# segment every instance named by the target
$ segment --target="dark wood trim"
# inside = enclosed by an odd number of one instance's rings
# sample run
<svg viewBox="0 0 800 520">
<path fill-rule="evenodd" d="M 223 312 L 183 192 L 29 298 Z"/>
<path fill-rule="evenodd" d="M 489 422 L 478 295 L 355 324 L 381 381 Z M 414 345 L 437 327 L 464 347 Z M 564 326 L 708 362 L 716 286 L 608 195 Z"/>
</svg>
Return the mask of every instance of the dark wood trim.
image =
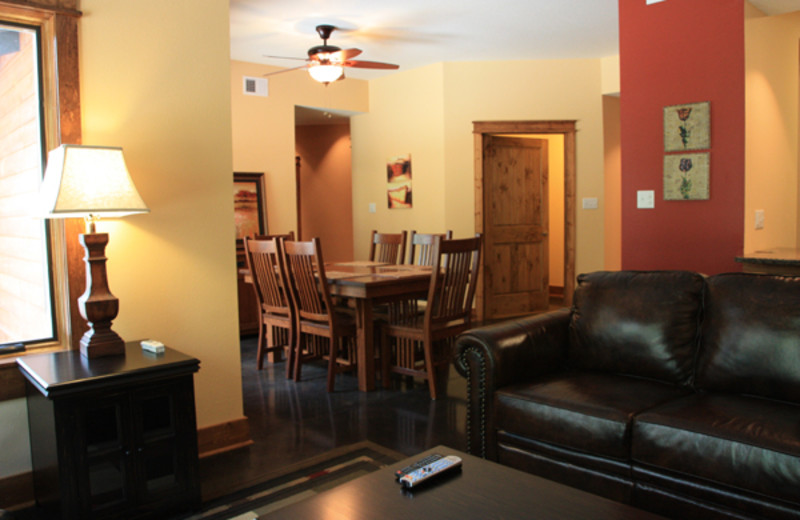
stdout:
<svg viewBox="0 0 800 520">
<path fill-rule="evenodd" d="M 571 305 L 576 279 L 576 165 L 576 120 L 546 120 L 542 121 L 473 121 L 474 147 L 475 190 L 475 230 L 480 233 L 484 233 L 483 160 L 485 135 L 500 134 L 562 134 L 564 138 L 564 250 L 564 306 Z M 479 319 L 483 320 L 485 316 L 483 277 L 480 277 L 476 299 Z M 481 270 L 485 269 L 482 260 Z"/>
<path fill-rule="evenodd" d="M 0 478 L 0 509 L 4 509 L 8 510 L 19 509 L 34 505 L 33 475 L 31 471 L 11 476 Z"/>
<path fill-rule="evenodd" d="M 203 458 L 222 453 L 254 444 L 250 436 L 249 423 L 247 417 L 242 418 L 213 425 L 198 429 L 198 444 L 199 458 Z"/>
<path fill-rule="evenodd" d="M 49 3 L 38 2 L 27 0 L 0 0 L 0 6 L 7 8 L 9 7 L 25 11 L 29 11 L 33 10 L 53 13 L 59 15 L 80 18 L 83 14 L 77 8 L 77 0 L 56 0 Z"/>
<path fill-rule="evenodd" d="M 25 398 L 25 387 L 24 378 L 18 368 L 15 361 L 12 359 L 7 361 L 3 360 L 0 364 L 0 402 L 13 399 L 21 398 Z"/>
</svg>

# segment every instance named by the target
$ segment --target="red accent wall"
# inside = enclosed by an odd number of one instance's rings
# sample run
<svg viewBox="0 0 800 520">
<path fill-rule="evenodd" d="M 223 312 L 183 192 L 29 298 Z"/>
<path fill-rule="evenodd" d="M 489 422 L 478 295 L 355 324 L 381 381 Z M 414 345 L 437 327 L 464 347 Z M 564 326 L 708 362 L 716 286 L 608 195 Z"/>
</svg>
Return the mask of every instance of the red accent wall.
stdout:
<svg viewBox="0 0 800 520">
<path fill-rule="evenodd" d="M 744 0 L 671 0 L 647 6 L 644 0 L 619 0 L 620 25 L 622 192 L 622 269 L 690 269 L 708 274 L 742 270 L 733 258 L 743 252 L 744 232 Z M 703 101 L 711 102 L 710 199 L 705 201 L 663 201 L 663 107 Z M 636 190 L 655 190 L 655 209 L 636 209 Z"/>
</svg>

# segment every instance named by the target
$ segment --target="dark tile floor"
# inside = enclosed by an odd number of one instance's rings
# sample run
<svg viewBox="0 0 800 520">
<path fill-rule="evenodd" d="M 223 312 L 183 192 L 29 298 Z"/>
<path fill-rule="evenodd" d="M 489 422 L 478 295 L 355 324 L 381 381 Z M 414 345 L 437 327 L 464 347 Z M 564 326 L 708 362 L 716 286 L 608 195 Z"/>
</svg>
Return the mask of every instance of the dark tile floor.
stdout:
<svg viewBox="0 0 800 520">
<path fill-rule="evenodd" d="M 369 393 L 358 392 L 355 373 L 337 375 L 335 392 L 329 393 L 325 390 L 326 365 L 303 365 L 303 381 L 297 382 L 285 379 L 285 363 L 267 364 L 262 371 L 256 370 L 256 337 L 247 337 L 241 341 L 244 412 L 248 418 L 254 445 L 203 459 L 200 466 L 204 501 L 280 474 L 282 468 L 344 445 L 367 440 L 410 456 L 441 443 L 461 450 L 465 448 L 466 381 L 451 368 L 444 393 L 435 402 L 430 399 L 426 383 L 420 380 L 410 381 L 395 375 L 390 389 L 379 388 Z"/>
</svg>

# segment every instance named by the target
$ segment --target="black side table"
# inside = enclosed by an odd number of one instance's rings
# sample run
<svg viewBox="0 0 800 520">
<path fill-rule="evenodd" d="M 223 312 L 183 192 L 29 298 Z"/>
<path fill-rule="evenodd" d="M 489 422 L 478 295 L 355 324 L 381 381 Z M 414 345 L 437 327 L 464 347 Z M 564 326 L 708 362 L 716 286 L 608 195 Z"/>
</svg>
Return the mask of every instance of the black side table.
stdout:
<svg viewBox="0 0 800 520">
<path fill-rule="evenodd" d="M 17 364 L 25 377 L 35 495 L 37 504 L 53 517 L 102 519 L 115 517 L 134 518 L 163 518 L 166 514 L 196 508 L 200 501 L 193 375 L 199 368 L 199 360 L 168 348 L 161 355 L 143 351 L 138 342 L 128 342 L 124 356 L 111 356 L 89 360 L 72 351 L 18 357 Z"/>
</svg>

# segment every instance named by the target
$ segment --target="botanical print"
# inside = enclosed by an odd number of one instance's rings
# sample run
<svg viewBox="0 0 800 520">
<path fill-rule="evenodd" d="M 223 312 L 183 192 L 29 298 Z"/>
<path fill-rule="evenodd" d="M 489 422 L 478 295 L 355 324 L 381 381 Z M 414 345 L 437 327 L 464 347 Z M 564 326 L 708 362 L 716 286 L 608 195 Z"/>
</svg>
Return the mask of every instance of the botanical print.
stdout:
<svg viewBox="0 0 800 520">
<path fill-rule="evenodd" d="M 670 106 L 664 108 L 664 136 L 665 152 L 675 151 L 698 150 L 710 148 L 710 102 L 704 102 L 691 104 Z"/>
<path fill-rule="evenodd" d="M 388 184 L 387 188 L 388 206 L 389 209 L 407 208 L 412 208 L 411 171 L 411 159 L 409 155 L 390 158 L 387 162 L 387 180 Z"/>
<path fill-rule="evenodd" d="M 664 200 L 708 200 L 710 195 L 709 190 L 709 153 L 694 153 L 692 154 L 673 154 L 664 156 L 664 171 L 663 175 L 664 189 Z"/>
</svg>

